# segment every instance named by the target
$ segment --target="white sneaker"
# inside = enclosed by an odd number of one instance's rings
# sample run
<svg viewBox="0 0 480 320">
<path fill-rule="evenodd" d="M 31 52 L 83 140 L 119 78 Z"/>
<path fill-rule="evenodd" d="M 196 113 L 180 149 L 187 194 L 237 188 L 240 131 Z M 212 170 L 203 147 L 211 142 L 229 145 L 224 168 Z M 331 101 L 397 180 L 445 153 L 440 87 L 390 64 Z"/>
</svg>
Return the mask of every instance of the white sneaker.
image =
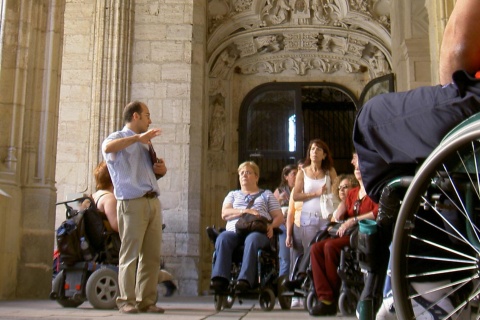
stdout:
<svg viewBox="0 0 480 320">
<path fill-rule="evenodd" d="M 380 306 L 379 311 L 378 311 L 376 316 L 376 320 L 395 320 L 397 319 L 395 311 L 393 299 L 393 295 L 389 295 L 383 299 L 382 305 Z"/>
<path fill-rule="evenodd" d="M 292 308 L 295 307 L 303 307 L 303 299 L 297 297 L 293 297 L 292 300 L 291 306 Z"/>
</svg>

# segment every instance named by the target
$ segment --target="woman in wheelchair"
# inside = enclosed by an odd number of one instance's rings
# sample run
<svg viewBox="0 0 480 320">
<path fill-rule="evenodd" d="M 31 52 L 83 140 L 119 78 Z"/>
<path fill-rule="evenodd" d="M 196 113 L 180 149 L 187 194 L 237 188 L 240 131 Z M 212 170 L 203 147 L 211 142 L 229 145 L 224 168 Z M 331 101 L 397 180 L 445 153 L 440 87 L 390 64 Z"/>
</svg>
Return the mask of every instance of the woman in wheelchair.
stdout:
<svg viewBox="0 0 480 320">
<path fill-rule="evenodd" d="M 346 198 L 339 206 L 336 212 L 335 220 L 340 221 L 344 221 L 339 228 L 335 237 L 331 237 L 323 240 L 312 245 L 310 250 L 311 258 L 312 272 L 315 290 L 318 301 L 316 305 L 309 310 L 311 315 L 318 316 L 335 315 L 337 312 L 337 302 L 341 284 L 341 280 L 337 272 L 340 261 L 341 250 L 345 247 L 350 245 L 350 231 L 357 226 L 358 220 L 367 219 L 375 219 L 378 212 L 378 205 L 371 200 L 366 193 L 363 185 L 358 163 L 357 155 L 353 154 L 352 163 L 354 167 L 354 174 L 359 183 L 359 186 L 351 189 Z"/>
<path fill-rule="evenodd" d="M 274 196 L 272 192 L 268 190 L 261 190 L 258 186 L 259 174 L 259 168 L 253 161 L 248 161 L 241 164 L 238 168 L 238 172 L 241 189 L 239 190 L 230 191 L 223 202 L 222 211 L 222 219 L 227 221 L 225 232 L 220 233 L 216 240 L 215 245 L 216 258 L 213 265 L 211 279 L 211 288 L 217 292 L 226 290 L 229 284 L 232 261 L 232 255 L 237 247 L 244 245 L 243 257 L 241 267 L 235 287 L 235 291 L 244 292 L 256 286 L 255 280 L 257 269 L 257 253 L 259 249 L 270 247 L 270 239 L 274 234 L 274 229 L 280 226 L 284 221 L 283 215 L 278 201 Z M 269 223 L 267 233 L 252 232 L 246 236 L 241 235 L 236 233 L 236 223 L 243 214 L 259 215 L 268 218 L 271 222 Z"/>
</svg>

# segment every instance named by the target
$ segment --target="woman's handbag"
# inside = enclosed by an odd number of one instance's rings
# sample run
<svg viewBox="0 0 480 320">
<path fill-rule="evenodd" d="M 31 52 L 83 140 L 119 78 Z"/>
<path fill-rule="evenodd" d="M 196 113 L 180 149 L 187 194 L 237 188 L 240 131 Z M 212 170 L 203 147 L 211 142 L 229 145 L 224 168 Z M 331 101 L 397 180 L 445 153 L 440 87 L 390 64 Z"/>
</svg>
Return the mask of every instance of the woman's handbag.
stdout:
<svg viewBox="0 0 480 320">
<path fill-rule="evenodd" d="M 236 233 L 245 236 L 252 232 L 258 232 L 266 234 L 268 229 L 268 224 L 270 220 L 260 215 L 256 215 L 245 213 L 238 219 L 235 225 Z M 265 191 L 263 190 L 256 195 L 252 198 L 245 209 L 249 209 L 253 204 L 256 198 L 262 194 Z"/>
<path fill-rule="evenodd" d="M 268 229 L 268 224 L 270 221 L 266 218 L 260 215 L 256 215 L 244 213 L 236 223 L 236 230 L 237 234 L 245 235 L 245 236 L 252 232 L 258 232 L 266 234 Z"/>
<path fill-rule="evenodd" d="M 334 196 L 331 190 L 331 181 L 328 170 L 326 174 L 327 193 L 320 196 L 320 209 L 322 216 L 324 219 L 328 219 L 333 213 L 335 209 L 334 204 Z"/>
</svg>

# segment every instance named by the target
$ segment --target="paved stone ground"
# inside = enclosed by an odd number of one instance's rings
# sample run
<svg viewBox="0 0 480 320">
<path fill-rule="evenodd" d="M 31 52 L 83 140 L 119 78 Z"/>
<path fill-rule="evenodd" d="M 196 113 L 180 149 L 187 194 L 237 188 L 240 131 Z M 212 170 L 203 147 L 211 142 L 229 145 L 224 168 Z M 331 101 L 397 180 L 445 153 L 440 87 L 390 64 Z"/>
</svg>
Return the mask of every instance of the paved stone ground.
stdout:
<svg viewBox="0 0 480 320">
<path fill-rule="evenodd" d="M 232 308 L 219 312 L 214 311 L 213 296 L 187 297 L 175 296 L 170 298 L 161 298 L 157 304 L 166 310 L 165 314 L 161 315 L 147 314 L 137 314 L 129 315 L 121 314 L 116 310 L 100 310 L 92 308 L 90 304 L 86 302 L 77 308 L 71 309 L 60 306 L 56 301 L 44 300 L 6 301 L 0 301 L 0 319 L 17 320 L 45 319 L 54 320 L 66 319 L 71 320 L 104 319 L 109 320 L 124 319 L 144 319 L 201 320 L 205 319 L 214 320 L 264 320 L 268 319 L 283 320 L 289 320 L 316 319 L 308 314 L 302 307 L 297 307 L 287 311 L 281 310 L 278 303 L 272 311 L 268 312 L 262 310 L 257 300 L 245 300 L 241 305 L 236 300 Z M 335 317 L 323 317 L 318 319 L 326 320 L 330 320 L 334 319 L 339 320 L 345 319 L 352 320 L 357 318 L 353 317 L 344 317 L 340 314 Z"/>
</svg>

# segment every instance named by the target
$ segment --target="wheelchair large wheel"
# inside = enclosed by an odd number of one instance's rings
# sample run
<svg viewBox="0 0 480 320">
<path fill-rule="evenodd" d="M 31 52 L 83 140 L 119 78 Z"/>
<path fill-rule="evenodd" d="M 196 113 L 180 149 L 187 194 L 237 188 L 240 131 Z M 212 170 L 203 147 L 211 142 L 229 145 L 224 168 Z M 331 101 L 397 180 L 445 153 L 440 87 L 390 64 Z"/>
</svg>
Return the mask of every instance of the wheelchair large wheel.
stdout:
<svg viewBox="0 0 480 320">
<path fill-rule="evenodd" d="M 86 295 L 88 300 L 93 307 L 99 309 L 112 309 L 116 307 L 116 299 L 119 293 L 118 276 L 117 272 L 109 268 L 100 268 L 91 274 L 87 281 L 86 286 Z"/>
<path fill-rule="evenodd" d="M 61 270 L 53 280 L 52 283 L 52 291 L 51 295 L 52 299 L 55 299 L 62 307 L 69 308 L 76 308 L 81 305 L 84 301 L 83 301 L 69 297 L 64 297 L 64 290 L 63 288 L 65 280 L 64 274 L 64 270 Z"/>
<path fill-rule="evenodd" d="M 260 291 L 259 301 L 261 308 L 265 311 L 269 311 L 273 310 L 275 303 L 275 295 L 272 289 L 268 288 L 266 288 Z"/>
<path fill-rule="evenodd" d="M 429 314 L 435 314 L 437 319 L 470 319 L 471 303 L 477 300 L 480 293 L 480 210 L 480 131 L 473 126 L 468 126 L 453 133 L 430 155 L 419 169 L 405 195 L 396 223 L 393 240 L 392 265 L 392 279 L 395 307 L 398 319 L 423 319 Z M 480 311 L 478 311 L 473 318 L 479 319 Z"/>
</svg>

